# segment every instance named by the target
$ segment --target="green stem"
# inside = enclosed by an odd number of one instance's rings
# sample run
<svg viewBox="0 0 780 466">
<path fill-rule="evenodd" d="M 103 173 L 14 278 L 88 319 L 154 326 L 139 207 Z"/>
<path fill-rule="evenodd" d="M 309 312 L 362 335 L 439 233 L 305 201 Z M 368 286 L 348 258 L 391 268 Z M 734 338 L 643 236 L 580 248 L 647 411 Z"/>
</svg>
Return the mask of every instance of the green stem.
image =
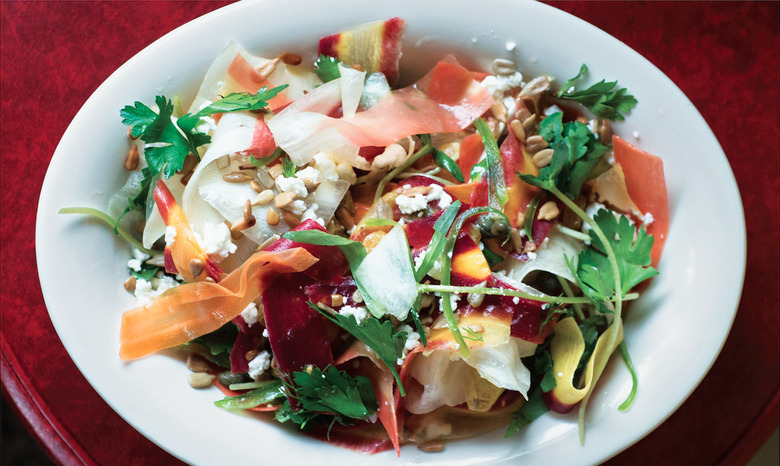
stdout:
<svg viewBox="0 0 780 466">
<path fill-rule="evenodd" d="M 418 284 L 418 291 L 426 293 L 436 292 L 441 293 L 454 293 L 459 294 L 476 293 L 480 294 L 517 297 L 540 302 L 549 303 L 572 304 L 587 304 L 591 303 L 591 299 L 584 297 L 561 297 L 531 294 L 523 291 L 500 288 L 494 288 L 476 287 L 428 284 Z M 639 293 L 630 293 L 622 297 L 623 301 L 638 299 Z"/>
<path fill-rule="evenodd" d="M 377 184 L 377 188 L 374 199 L 374 202 L 378 201 L 381 197 L 387 183 L 403 172 L 423 156 L 432 152 L 433 148 L 430 144 L 425 144 L 420 150 L 413 154 L 402 164 L 391 171 Z"/>
<path fill-rule="evenodd" d="M 158 252 L 145 248 L 142 243 L 137 240 L 124 228 L 116 224 L 117 220 L 105 213 L 97 209 L 86 207 L 69 207 L 60 209 L 59 214 L 83 214 L 91 216 L 103 222 L 112 229 L 116 226 L 117 234 L 120 236 L 135 248 L 147 255 L 153 255 L 158 254 Z"/>
<path fill-rule="evenodd" d="M 630 407 L 634 400 L 637 392 L 638 382 L 638 377 L 634 366 L 629 354 L 624 340 L 617 346 L 625 363 L 631 375 L 632 381 L 632 388 L 627 398 L 619 407 L 619 411 L 626 411 Z"/>
<path fill-rule="evenodd" d="M 611 325 L 614 329 L 607 344 L 607 355 L 612 355 L 617 345 L 618 331 L 621 321 L 623 294 L 620 273 L 615 253 L 604 233 L 595 221 L 553 184 L 546 188 L 588 224 L 601 242 L 611 267 L 615 282 L 615 307 L 613 320 Z M 578 422 L 580 442 L 584 444 L 584 425 L 585 411 L 590 397 L 608 361 L 609 356 L 598 361 L 595 367 L 591 387 L 580 403 L 578 418 Z"/>
<path fill-rule="evenodd" d="M 567 280 L 562 277 L 555 275 L 564 292 L 569 298 L 574 297 L 572 290 Z M 580 321 L 584 320 L 585 318 L 584 314 L 580 305 L 582 303 L 572 303 L 574 309 L 577 316 Z"/>
<path fill-rule="evenodd" d="M 586 242 L 590 241 L 591 238 L 588 234 L 580 232 L 556 223 L 555 228 L 560 232 L 568 236 L 581 241 Z"/>
</svg>

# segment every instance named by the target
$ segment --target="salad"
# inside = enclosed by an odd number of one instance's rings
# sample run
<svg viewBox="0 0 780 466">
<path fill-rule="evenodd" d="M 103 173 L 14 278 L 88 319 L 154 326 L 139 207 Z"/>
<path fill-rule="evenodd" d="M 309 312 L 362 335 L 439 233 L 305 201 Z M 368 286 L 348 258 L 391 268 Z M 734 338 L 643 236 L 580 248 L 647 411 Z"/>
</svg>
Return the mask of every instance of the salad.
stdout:
<svg viewBox="0 0 780 466">
<path fill-rule="evenodd" d="M 562 84 L 551 76 L 524 77 L 511 60 L 495 59 L 490 70 L 467 69 L 452 54 L 441 58 L 422 78 L 398 75 L 405 21 L 395 17 L 322 38 L 314 64 L 291 52 L 264 59 L 231 42 L 214 61 L 186 112 L 179 97 L 157 96 L 154 103 L 133 102 L 119 112 L 128 129 L 127 183 L 112 199 L 107 211 L 68 207 L 60 212 L 89 214 L 102 219 L 133 246 L 124 287 L 136 297 L 138 306 L 122 314 L 120 358 L 132 361 L 172 347 L 186 353 L 191 387 L 217 387 L 226 394 L 214 404 L 227 410 L 255 410 L 324 440 L 372 454 L 413 442 L 424 451 L 441 451 L 446 440 L 470 437 L 503 427 L 508 438 L 544 413 L 578 410 L 582 442 L 587 404 L 610 357 L 618 353 L 632 375 L 633 387 L 620 409 L 629 409 L 639 384 L 623 336 L 622 314 L 656 270 L 668 227 L 668 204 L 661 160 L 612 134 L 610 122 L 623 120 L 638 101 L 613 80 L 583 86 L 587 65 Z"/>
</svg>

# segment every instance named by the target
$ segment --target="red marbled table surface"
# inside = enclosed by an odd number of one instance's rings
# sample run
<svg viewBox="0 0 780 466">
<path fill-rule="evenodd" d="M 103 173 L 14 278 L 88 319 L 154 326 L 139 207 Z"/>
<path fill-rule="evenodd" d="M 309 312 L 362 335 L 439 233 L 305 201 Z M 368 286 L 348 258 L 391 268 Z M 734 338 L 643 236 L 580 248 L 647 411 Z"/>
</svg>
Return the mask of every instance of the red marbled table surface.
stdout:
<svg viewBox="0 0 780 466">
<path fill-rule="evenodd" d="M 746 214 L 748 243 L 746 281 L 736 320 L 719 358 L 696 391 L 662 426 L 612 460 L 610 464 L 744 464 L 778 425 L 778 295 L 780 291 L 778 239 L 780 159 L 778 2 L 551 2 L 606 31 L 645 56 L 677 84 L 704 116 L 726 152 L 739 185 Z M 125 423 L 93 390 L 70 359 L 50 323 L 36 273 L 34 231 L 38 197 L 48 163 L 69 122 L 98 85 L 134 54 L 173 28 L 229 2 L 75 2 L 4 1 L 0 2 L 2 131 L 0 167 L 2 285 L 0 289 L 3 393 L 51 457 L 62 464 L 159 464 L 177 461 Z"/>
</svg>

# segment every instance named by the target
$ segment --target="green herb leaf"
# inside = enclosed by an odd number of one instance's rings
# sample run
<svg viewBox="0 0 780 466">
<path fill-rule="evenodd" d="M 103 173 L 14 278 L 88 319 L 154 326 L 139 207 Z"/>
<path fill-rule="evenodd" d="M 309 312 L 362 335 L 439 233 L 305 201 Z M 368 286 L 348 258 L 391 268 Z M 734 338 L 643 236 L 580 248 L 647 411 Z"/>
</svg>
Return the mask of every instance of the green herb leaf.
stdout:
<svg viewBox="0 0 780 466">
<path fill-rule="evenodd" d="M 216 101 L 195 113 L 192 117 L 202 117 L 220 113 L 243 111 L 255 111 L 264 109 L 268 106 L 268 102 L 289 86 L 286 84 L 269 89 L 265 86 L 261 88 L 254 95 L 248 92 L 232 93 Z"/>
<path fill-rule="evenodd" d="M 651 252 L 654 240 L 652 236 L 647 234 L 641 226 L 634 241 L 635 230 L 626 216 L 621 215 L 619 220 L 609 211 L 602 209 L 596 213 L 593 219 L 606 237 L 616 257 L 622 290 L 615 290 L 615 279 L 606 254 L 606 249 L 596 233 L 592 229 L 590 233 L 592 247 L 583 250 L 578 256 L 576 274 L 583 286 L 583 292 L 592 299 L 602 301 L 618 292 L 625 294 L 636 285 L 658 273 L 654 268 L 649 266 L 651 262 Z"/>
<path fill-rule="evenodd" d="M 204 353 L 199 353 L 207 358 L 214 363 L 222 367 L 227 368 L 231 367 L 229 358 L 239 331 L 234 323 L 228 322 L 216 331 L 199 337 L 183 345 L 185 348 L 191 345 L 198 344 L 206 348 L 208 351 Z"/>
<path fill-rule="evenodd" d="M 537 386 L 530 394 L 527 402 L 517 411 L 513 413 L 507 430 L 504 438 L 508 438 L 520 431 L 523 428 L 548 411 L 549 409 L 543 398 L 542 392 L 541 388 Z"/>
<path fill-rule="evenodd" d="M 321 310 L 315 304 L 307 303 L 314 309 L 372 349 L 390 370 L 397 382 L 402 396 L 406 395 L 396 368 L 396 362 L 402 355 L 407 336 L 406 332 L 397 332 L 390 320 L 381 320 L 374 317 L 368 317 L 359 325 L 354 315 L 330 314 Z"/>
<path fill-rule="evenodd" d="M 287 395 L 281 380 L 273 380 L 263 383 L 261 386 L 250 391 L 236 396 L 230 396 L 214 402 L 217 407 L 230 410 L 247 409 L 253 408 L 264 404 L 268 404 Z"/>
<path fill-rule="evenodd" d="M 454 160 L 448 156 L 443 152 L 439 150 L 434 148 L 432 153 L 433 155 L 433 159 L 436 165 L 450 172 L 457 181 L 461 183 L 465 182 L 464 176 L 460 168 Z"/>
<path fill-rule="evenodd" d="M 317 76 L 325 83 L 340 78 L 340 73 L 338 66 L 339 61 L 336 58 L 320 54 L 314 65 Z"/>
<path fill-rule="evenodd" d="M 289 156 L 285 156 L 282 160 L 282 164 L 283 174 L 285 178 L 291 178 L 295 177 L 295 175 L 297 168 L 294 163 Z"/>
<path fill-rule="evenodd" d="M 634 96 L 627 94 L 627 89 L 623 88 L 616 88 L 617 81 L 608 82 L 602 80 L 586 89 L 578 91 L 568 92 L 568 89 L 572 87 L 573 83 L 580 78 L 588 71 L 587 67 L 583 64 L 578 75 L 567 81 L 559 92 L 558 97 L 564 100 L 568 100 L 577 102 L 583 105 L 587 108 L 595 115 L 601 118 L 612 120 L 625 120 L 621 112 L 627 113 L 636 106 L 637 101 Z"/>
<path fill-rule="evenodd" d="M 140 271 L 131 270 L 131 274 L 137 279 L 142 279 L 148 281 L 152 279 L 161 268 L 157 266 L 148 264 L 146 262 L 142 262 L 140 267 Z"/>
<path fill-rule="evenodd" d="M 275 417 L 281 422 L 291 420 L 304 429 L 307 423 L 319 417 L 324 413 L 333 414 L 333 421 L 346 425 L 352 424 L 354 419 L 366 420 L 377 411 L 378 405 L 372 384 L 369 378 L 362 376 L 352 377 L 345 372 L 337 370 L 334 366 L 329 366 L 323 371 L 316 367 L 312 367 L 310 372 L 306 371 L 300 371 L 292 373 L 293 388 L 288 387 L 288 395 L 298 400 L 299 408 L 292 410 L 287 400 Z"/>
</svg>

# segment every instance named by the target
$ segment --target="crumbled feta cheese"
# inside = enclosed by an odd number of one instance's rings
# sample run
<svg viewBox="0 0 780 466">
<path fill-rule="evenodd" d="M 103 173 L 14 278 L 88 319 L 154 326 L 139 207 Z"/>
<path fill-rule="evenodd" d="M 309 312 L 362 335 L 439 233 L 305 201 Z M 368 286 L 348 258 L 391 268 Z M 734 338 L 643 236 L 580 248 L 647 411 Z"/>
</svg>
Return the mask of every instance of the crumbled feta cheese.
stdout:
<svg viewBox="0 0 780 466">
<path fill-rule="evenodd" d="M 165 232 L 165 240 L 166 246 L 172 246 L 175 240 L 176 235 L 177 233 L 176 229 L 172 226 L 167 226 Z"/>
<path fill-rule="evenodd" d="M 434 263 L 432 267 L 427 273 L 428 276 L 437 280 L 441 279 L 441 272 L 442 264 L 440 259 L 437 259 Z M 415 269 L 418 269 L 422 263 L 428 250 L 426 249 L 420 254 L 415 257 L 414 258 Z"/>
<path fill-rule="evenodd" d="M 208 222 L 203 225 L 203 238 L 198 233 L 193 231 L 196 239 L 199 244 L 209 256 L 210 259 L 216 262 L 222 261 L 237 250 L 237 246 L 233 243 L 230 230 L 225 223 L 219 223 L 215 224 Z"/>
<path fill-rule="evenodd" d="M 269 336 L 269 332 L 268 334 L 267 328 L 264 328 L 262 334 L 263 337 L 268 338 Z"/>
<path fill-rule="evenodd" d="M 307 167 L 303 169 L 296 172 L 295 177 L 304 180 L 319 181 L 320 175 L 320 171 L 313 167 Z"/>
<path fill-rule="evenodd" d="M 654 219 L 653 215 L 649 212 L 648 212 L 641 216 L 641 218 L 644 226 L 646 227 L 653 223 Z"/>
<path fill-rule="evenodd" d="M 360 323 L 368 317 L 368 312 L 366 308 L 362 306 L 355 307 L 348 305 L 344 305 L 338 310 L 339 314 L 347 316 L 351 315 L 355 317 L 357 323 Z"/>
<path fill-rule="evenodd" d="M 335 181 L 339 181 L 339 176 L 337 171 L 337 167 L 333 160 L 325 153 L 320 152 L 314 155 L 314 163 L 313 168 L 318 170 L 320 178 L 324 180 Z"/>
<path fill-rule="evenodd" d="M 137 259 L 129 259 L 127 263 L 127 267 L 136 272 L 140 272 L 141 270 L 141 263 L 142 262 Z"/>
<path fill-rule="evenodd" d="M 259 314 L 256 304 L 254 302 L 250 302 L 246 307 L 241 313 L 241 315 L 248 327 L 252 327 L 251 326 L 258 322 Z"/>
<path fill-rule="evenodd" d="M 527 257 L 527 261 L 532 261 L 536 259 L 537 258 L 537 254 L 534 252 L 530 251 L 526 253 Z"/>
<path fill-rule="evenodd" d="M 442 187 L 436 184 L 431 184 L 431 191 L 427 194 L 426 198 L 428 202 L 438 200 L 438 207 L 443 210 L 450 206 L 452 202 L 452 198 L 445 192 Z"/>
<path fill-rule="evenodd" d="M 249 369 L 248 373 L 252 378 L 256 380 L 270 367 L 271 363 L 271 358 L 270 354 L 266 351 L 262 351 L 254 358 L 248 363 Z"/>
<path fill-rule="evenodd" d="M 142 266 L 143 262 L 144 262 L 151 258 L 151 256 L 146 254 L 138 249 L 134 247 L 132 251 L 133 258 L 127 261 L 127 265 L 130 269 L 137 272 L 141 271 Z"/>
<path fill-rule="evenodd" d="M 319 207 L 317 203 L 312 203 L 308 209 L 303 212 L 301 219 L 302 222 L 310 219 L 314 220 L 322 226 L 325 226 L 323 218 L 317 217 L 316 212 Z"/>
<path fill-rule="evenodd" d="M 179 285 L 179 282 L 167 275 L 162 274 L 158 277 L 154 277 L 150 280 L 146 280 L 139 278 L 136 281 L 134 293 L 136 300 L 137 306 L 144 306 L 150 303 L 155 298 L 169 289 Z"/>
<path fill-rule="evenodd" d="M 453 310 L 457 309 L 457 303 L 461 300 L 461 296 L 455 293 L 450 293 L 450 303 Z M 442 298 L 439 299 L 440 304 L 440 308 L 444 308 L 444 303 Z"/>
<path fill-rule="evenodd" d="M 298 198 L 304 198 L 308 195 L 308 191 L 302 179 L 293 177 L 292 178 L 288 178 L 280 174 L 275 181 L 277 189 L 281 192 L 294 192 Z"/>
<path fill-rule="evenodd" d="M 399 195 L 395 200 L 398 207 L 402 214 L 411 214 L 426 209 L 428 203 L 426 197 L 419 193 L 416 193 L 411 197 L 404 195 Z"/>
<path fill-rule="evenodd" d="M 306 211 L 307 207 L 304 201 L 299 199 L 296 199 L 290 204 L 285 208 L 296 215 L 300 216 Z"/>
<path fill-rule="evenodd" d="M 408 353 L 421 345 L 421 338 L 418 332 L 416 331 L 410 326 L 406 324 L 402 324 L 404 325 L 399 326 L 397 330 L 399 332 L 405 332 L 407 336 L 402 353 L 402 356 L 396 360 L 398 365 L 402 365 Z"/>
<path fill-rule="evenodd" d="M 523 80 L 522 74 L 517 71 L 510 75 L 488 75 L 481 83 L 493 96 L 503 97 L 503 93 L 512 89 L 522 86 Z"/>
<path fill-rule="evenodd" d="M 515 305 L 519 304 L 520 300 L 520 298 L 518 297 L 513 297 L 512 301 Z"/>
</svg>

